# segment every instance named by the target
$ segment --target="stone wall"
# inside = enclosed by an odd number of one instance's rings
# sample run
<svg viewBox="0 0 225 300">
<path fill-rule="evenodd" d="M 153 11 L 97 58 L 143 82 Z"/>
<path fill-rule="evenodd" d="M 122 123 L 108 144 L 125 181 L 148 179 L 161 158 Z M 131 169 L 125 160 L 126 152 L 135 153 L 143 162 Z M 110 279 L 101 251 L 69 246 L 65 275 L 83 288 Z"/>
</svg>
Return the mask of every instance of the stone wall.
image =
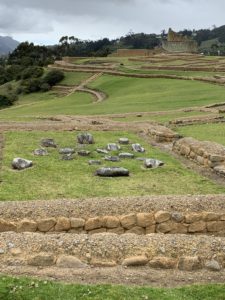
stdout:
<svg viewBox="0 0 225 300">
<path fill-rule="evenodd" d="M 154 52 L 152 50 L 144 49 L 118 49 L 116 52 L 109 56 L 122 57 L 140 56 L 149 56 L 153 54 Z"/>
<path fill-rule="evenodd" d="M 171 42 L 167 41 L 163 41 L 162 44 L 162 48 L 167 51 L 170 52 L 177 52 L 186 53 L 184 52 L 191 53 L 196 53 L 198 51 L 197 47 L 197 43 L 194 41 L 187 41 L 181 42 L 177 41 Z"/>
<path fill-rule="evenodd" d="M 149 128 L 148 133 L 155 141 L 160 143 L 167 142 L 173 142 L 180 138 L 180 136 L 179 134 L 164 126 L 156 125 L 151 125 Z"/>
<path fill-rule="evenodd" d="M 160 210 L 146 213 L 133 213 L 124 215 L 99 216 L 88 218 L 84 218 L 81 216 L 78 218 L 61 216 L 56 218 L 54 217 L 34 219 L 26 218 L 15 221 L 11 221 L 8 219 L 0 219 L 0 232 L 7 232 L 12 231 L 20 233 L 23 232 L 29 232 L 52 233 L 63 232 L 81 234 L 113 233 L 118 234 L 133 233 L 139 235 L 143 235 L 152 233 L 173 234 L 199 234 L 197 233 L 211 234 L 225 236 L 225 213 L 219 213 L 203 211 L 198 213 L 190 212 L 185 212 L 183 213 L 175 211 L 172 212 Z"/>
<path fill-rule="evenodd" d="M 176 141 L 173 145 L 173 151 L 190 159 L 205 167 L 212 168 L 215 172 L 225 176 L 225 147 L 217 143 L 206 141 L 199 141 L 191 137 L 187 137 Z"/>
</svg>

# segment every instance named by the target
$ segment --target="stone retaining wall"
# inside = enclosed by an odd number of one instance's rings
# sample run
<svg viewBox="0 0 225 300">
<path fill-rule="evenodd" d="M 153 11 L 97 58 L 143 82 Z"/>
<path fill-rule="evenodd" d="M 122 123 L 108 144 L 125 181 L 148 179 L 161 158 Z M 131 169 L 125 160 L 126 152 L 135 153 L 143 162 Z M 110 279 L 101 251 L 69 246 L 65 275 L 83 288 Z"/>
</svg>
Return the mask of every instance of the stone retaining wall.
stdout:
<svg viewBox="0 0 225 300">
<path fill-rule="evenodd" d="M 206 141 L 199 141 L 191 137 L 187 137 L 176 141 L 173 145 L 173 151 L 190 159 L 205 167 L 211 168 L 216 172 L 220 174 L 225 176 L 225 147 L 217 143 Z"/>
<path fill-rule="evenodd" d="M 151 125 L 151 126 L 148 131 L 148 134 L 157 142 L 173 142 L 180 138 L 180 136 L 179 134 L 164 126 L 156 125 Z"/>
<path fill-rule="evenodd" d="M 61 268 L 87 268 L 91 266 L 98 267 L 112 267 L 117 265 L 121 265 L 125 267 L 132 267 L 145 266 L 150 268 L 173 269 L 177 269 L 185 271 L 192 271 L 204 268 L 215 271 L 221 271 L 225 266 L 225 239 L 216 237 L 195 236 L 191 237 L 183 235 L 173 235 L 171 236 L 150 234 L 142 237 L 132 234 L 127 234 L 120 236 L 113 234 L 97 234 L 92 236 L 82 235 L 67 235 L 63 234 L 49 235 L 43 235 L 36 233 L 26 233 L 22 234 L 10 233 L 0 233 L 0 260 L 1 266 L 7 265 L 19 267 L 19 266 L 44 267 L 55 266 Z"/>
<path fill-rule="evenodd" d="M 170 121 L 169 120 L 169 124 L 181 126 L 192 125 L 197 124 L 201 124 L 216 123 L 225 122 L 225 117 L 220 115 L 216 115 L 212 116 L 208 115 L 210 116 L 203 116 L 193 117 L 189 117 L 177 119 Z"/>
<path fill-rule="evenodd" d="M 54 217 L 34 219 L 25 218 L 17 221 L 12 221 L 4 219 L 0 219 L 0 232 L 7 232 L 12 231 L 20 233 L 23 232 L 36 232 L 49 233 L 64 232 L 80 234 L 90 234 L 103 233 L 105 232 L 118 234 L 131 233 L 142 235 L 153 233 L 172 234 L 195 234 L 199 233 L 210 234 L 225 236 L 225 213 L 203 212 L 196 213 L 190 212 L 186 213 L 163 211 L 156 211 L 158 212 L 138 213 L 134 213 L 125 215 L 99 216 L 88 218 L 78 217 L 80 218 L 66 217 L 62 216 L 56 218 Z"/>
</svg>

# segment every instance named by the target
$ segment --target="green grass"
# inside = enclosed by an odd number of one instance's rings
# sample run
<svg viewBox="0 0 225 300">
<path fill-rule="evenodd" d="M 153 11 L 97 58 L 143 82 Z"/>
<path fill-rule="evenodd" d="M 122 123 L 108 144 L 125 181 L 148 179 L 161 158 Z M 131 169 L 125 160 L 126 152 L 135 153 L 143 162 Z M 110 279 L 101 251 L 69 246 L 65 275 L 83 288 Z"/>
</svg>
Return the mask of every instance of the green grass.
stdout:
<svg viewBox="0 0 225 300">
<path fill-rule="evenodd" d="M 216 142 L 225 146 L 225 124 L 223 123 L 219 123 L 215 124 L 210 124 L 194 125 L 182 127 L 178 127 L 176 130 L 181 134 L 185 136 L 190 136 L 199 140 Z"/>
<path fill-rule="evenodd" d="M 65 76 L 65 77 L 60 83 L 60 84 L 65 85 L 79 85 L 79 84 L 93 75 L 93 73 L 77 72 L 64 72 Z"/>
<path fill-rule="evenodd" d="M 96 300 L 139 300 L 143 299 L 148 300 L 225 300 L 225 284 L 197 285 L 175 288 L 162 288 L 140 287 L 119 286 L 113 285 L 88 285 L 68 284 L 58 283 L 51 281 L 42 281 L 34 279 L 9 277 L 0 277 L 0 299 L 5 300 L 81 300 L 79 299 L 85 300 L 89 299 Z"/>
<path fill-rule="evenodd" d="M 79 115 L 87 115 L 108 114 L 132 112 L 137 112 L 170 110 L 195 106 L 201 106 L 224 101 L 225 93 L 224 87 L 193 81 L 186 81 L 167 79 L 147 79 L 120 77 L 106 75 L 99 78 L 91 84 L 91 87 L 101 90 L 107 94 L 108 98 L 104 101 L 100 103 L 93 103 L 92 96 L 82 93 L 76 93 L 68 97 L 58 98 L 48 101 L 48 94 L 31 94 L 29 99 L 34 99 L 36 103 L 30 106 L 22 107 L 15 109 L 0 111 L 0 120 L 9 119 L 15 119 L 21 116 L 31 117 L 62 114 Z M 47 100 L 45 101 L 38 101 L 39 97 Z M 20 98 L 20 104 L 22 104 L 24 98 Z"/>
<path fill-rule="evenodd" d="M 146 149 L 146 153 L 137 155 L 143 157 L 151 157 L 159 159 L 165 162 L 165 167 L 152 170 L 143 168 L 143 162 L 135 160 L 124 160 L 118 163 L 107 162 L 103 161 L 103 166 L 122 166 L 130 170 L 130 177 L 122 178 L 100 178 L 94 175 L 95 170 L 100 167 L 92 166 L 87 165 L 88 158 L 77 156 L 75 160 L 71 161 L 62 161 L 56 149 L 49 149 L 50 155 L 47 157 L 35 157 L 32 153 L 34 149 L 38 148 L 40 140 L 45 137 L 54 138 L 61 147 L 76 147 L 75 139 L 77 135 L 73 132 L 11 132 L 5 133 L 5 145 L 3 157 L 3 165 L 1 173 L 0 200 L 21 200 L 44 199 L 69 198 L 97 197 L 100 196 L 107 197 L 111 196 L 148 195 L 181 194 L 204 194 L 225 193 L 225 188 L 213 183 L 207 179 L 182 166 L 181 163 L 167 154 L 161 152 L 157 149 L 150 146 L 134 134 L 125 132 L 93 132 L 97 144 L 84 147 L 92 151 L 91 159 L 101 159 L 102 156 L 94 151 L 97 147 L 105 147 L 108 142 L 116 142 L 119 137 L 127 136 L 131 142 L 138 142 L 143 144 Z M 33 160 L 35 167 L 22 171 L 14 171 L 11 167 L 11 162 L 14 157 L 20 157 Z M 123 146 L 122 151 L 131 151 L 130 146 Z"/>
</svg>

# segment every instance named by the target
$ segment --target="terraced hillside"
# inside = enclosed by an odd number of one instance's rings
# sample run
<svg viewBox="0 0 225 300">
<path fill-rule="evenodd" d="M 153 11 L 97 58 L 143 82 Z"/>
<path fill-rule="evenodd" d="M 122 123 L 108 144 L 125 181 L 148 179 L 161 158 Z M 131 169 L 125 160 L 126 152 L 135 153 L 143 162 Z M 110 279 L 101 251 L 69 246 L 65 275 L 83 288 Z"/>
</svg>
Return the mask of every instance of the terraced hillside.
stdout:
<svg viewBox="0 0 225 300">
<path fill-rule="evenodd" d="M 0 251 L 1 273 L 11 275 L 28 275 L 80 283 L 107 283 L 163 286 L 168 287 L 197 283 L 225 283 L 225 258 L 224 254 L 225 240 L 225 157 L 224 136 L 225 70 L 223 58 L 213 58 L 195 55 L 181 56 L 160 54 L 145 58 L 69 58 L 48 67 L 65 70 L 65 80 L 49 92 L 21 95 L 14 106 L 0 111 Z M 99 177 L 99 169 L 116 167 L 128 171 L 124 177 Z M 14 170 L 11 165 L 13 159 L 18 157 L 32 161 L 32 167 L 24 170 Z M 89 133 L 95 139 L 89 144 L 82 144 L 79 140 L 79 133 Z M 53 147 L 45 147 L 42 139 L 52 139 Z M 35 155 L 41 151 L 43 156 Z M 158 164 L 156 169 L 153 162 Z"/>
</svg>

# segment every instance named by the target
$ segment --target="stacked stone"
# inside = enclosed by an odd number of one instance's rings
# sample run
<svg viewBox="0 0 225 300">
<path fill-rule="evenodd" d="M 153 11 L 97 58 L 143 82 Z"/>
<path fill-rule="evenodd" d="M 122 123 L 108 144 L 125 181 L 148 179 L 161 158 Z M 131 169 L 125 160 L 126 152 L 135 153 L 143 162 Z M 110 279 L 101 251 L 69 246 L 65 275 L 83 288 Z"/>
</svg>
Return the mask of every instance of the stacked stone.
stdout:
<svg viewBox="0 0 225 300">
<path fill-rule="evenodd" d="M 166 142 L 173 142 L 180 138 L 179 134 L 178 134 L 174 132 L 170 129 L 164 126 L 157 125 L 155 126 L 152 125 L 149 129 L 148 132 L 151 137 L 157 142 L 161 143 Z"/>
</svg>

